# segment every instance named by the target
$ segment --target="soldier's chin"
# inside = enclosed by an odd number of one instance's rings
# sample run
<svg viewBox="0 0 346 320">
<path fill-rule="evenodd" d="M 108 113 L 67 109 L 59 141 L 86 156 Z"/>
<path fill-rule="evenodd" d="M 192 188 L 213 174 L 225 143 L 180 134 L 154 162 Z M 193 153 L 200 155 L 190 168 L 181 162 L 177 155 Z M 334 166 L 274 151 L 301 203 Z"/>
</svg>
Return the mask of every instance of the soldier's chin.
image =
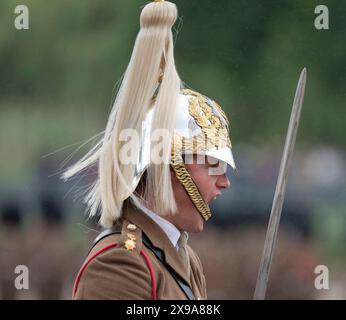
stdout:
<svg viewBox="0 0 346 320">
<path fill-rule="evenodd" d="M 204 228 L 204 225 L 205 221 L 203 217 L 201 215 L 200 218 L 201 218 L 198 226 L 196 232 L 199 233 L 197 232 L 202 232 Z"/>
<path fill-rule="evenodd" d="M 206 222 L 204 218 L 201 213 L 199 213 L 200 219 L 199 218 L 200 222 L 200 225 L 202 229 L 202 230 L 200 230 L 201 232 L 203 229 L 204 223 Z M 207 204 L 208 208 L 209 208 L 209 207 Z"/>
</svg>

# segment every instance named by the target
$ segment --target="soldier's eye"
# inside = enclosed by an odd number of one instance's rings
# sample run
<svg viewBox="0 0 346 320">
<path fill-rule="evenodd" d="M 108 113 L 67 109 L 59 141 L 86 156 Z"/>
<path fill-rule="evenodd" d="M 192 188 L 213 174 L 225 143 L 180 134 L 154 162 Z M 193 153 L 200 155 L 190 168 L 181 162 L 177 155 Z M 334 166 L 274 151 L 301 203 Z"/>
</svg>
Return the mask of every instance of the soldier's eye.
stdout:
<svg viewBox="0 0 346 320">
<path fill-rule="evenodd" d="M 216 168 L 220 167 L 219 166 L 219 162 L 218 162 L 214 164 L 209 164 L 209 167 Z"/>
</svg>

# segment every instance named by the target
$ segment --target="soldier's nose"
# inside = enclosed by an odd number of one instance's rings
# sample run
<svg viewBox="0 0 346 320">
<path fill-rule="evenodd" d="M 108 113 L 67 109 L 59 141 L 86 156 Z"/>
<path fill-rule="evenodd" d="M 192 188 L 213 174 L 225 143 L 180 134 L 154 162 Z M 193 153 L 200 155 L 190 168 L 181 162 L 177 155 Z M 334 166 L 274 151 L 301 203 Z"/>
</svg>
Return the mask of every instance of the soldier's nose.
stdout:
<svg viewBox="0 0 346 320">
<path fill-rule="evenodd" d="M 230 187 L 230 181 L 226 175 L 227 174 L 223 174 L 223 175 L 219 177 L 217 185 L 219 188 L 226 189 Z"/>
</svg>

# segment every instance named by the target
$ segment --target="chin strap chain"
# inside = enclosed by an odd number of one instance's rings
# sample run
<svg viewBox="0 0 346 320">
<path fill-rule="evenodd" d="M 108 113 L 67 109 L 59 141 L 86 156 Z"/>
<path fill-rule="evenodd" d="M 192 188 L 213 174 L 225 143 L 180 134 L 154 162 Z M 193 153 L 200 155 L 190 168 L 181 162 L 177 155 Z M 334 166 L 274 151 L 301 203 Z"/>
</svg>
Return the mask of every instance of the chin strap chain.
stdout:
<svg viewBox="0 0 346 320">
<path fill-rule="evenodd" d="M 175 173 L 177 178 L 181 183 L 188 194 L 191 200 L 205 221 L 209 220 L 211 216 L 210 210 L 208 206 L 203 199 L 200 192 L 197 187 L 188 171 L 187 170 L 185 165 L 181 154 L 174 154 L 172 151 L 171 158 L 171 166 Z"/>
</svg>

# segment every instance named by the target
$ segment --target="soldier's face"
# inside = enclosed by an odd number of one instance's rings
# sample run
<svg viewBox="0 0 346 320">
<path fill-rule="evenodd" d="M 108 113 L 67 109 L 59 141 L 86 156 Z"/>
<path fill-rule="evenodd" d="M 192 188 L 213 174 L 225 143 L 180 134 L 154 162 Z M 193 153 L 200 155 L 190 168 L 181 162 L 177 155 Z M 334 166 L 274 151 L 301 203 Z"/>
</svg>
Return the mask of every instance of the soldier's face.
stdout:
<svg viewBox="0 0 346 320">
<path fill-rule="evenodd" d="M 222 168 L 222 164 L 214 158 L 206 157 L 202 164 L 198 161 L 195 155 L 190 163 L 191 164 L 186 164 L 187 169 L 198 188 L 206 204 L 208 204 L 215 199 L 221 194 L 222 190 L 227 188 L 230 186 L 230 182 L 225 173 L 225 170 L 219 170 Z M 176 225 L 178 229 L 190 232 L 199 232 L 203 230 L 204 220 L 194 205 L 178 179 L 176 178 L 174 173 L 172 173 L 172 183 L 175 197 L 178 209 L 178 211 L 174 216 L 170 216 L 170 221 Z"/>
</svg>

